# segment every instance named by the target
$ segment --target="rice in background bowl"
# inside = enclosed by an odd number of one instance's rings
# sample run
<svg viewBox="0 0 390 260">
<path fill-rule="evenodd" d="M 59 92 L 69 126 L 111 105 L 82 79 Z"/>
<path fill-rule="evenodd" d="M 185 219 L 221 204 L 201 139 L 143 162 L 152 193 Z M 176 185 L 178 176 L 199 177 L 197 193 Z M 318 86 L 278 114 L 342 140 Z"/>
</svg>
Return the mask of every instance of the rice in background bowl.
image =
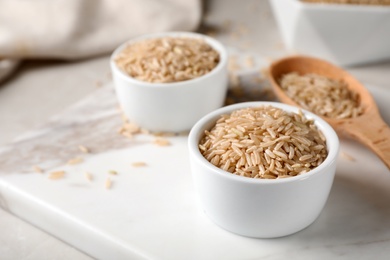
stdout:
<svg viewBox="0 0 390 260">
<path fill-rule="evenodd" d="M 211 72 L 218 64 L 220 60 L 220 55 L 215 49 L 202 38 L 170 36 L 139 40 L 141 41 L 130 43 L 118 53 L 115 59 L 116 64 L 121 70 L 134 79 L 152 83 L 168 83 L 177 82 L 194 79 L 205 75 Z"/>
</svg>

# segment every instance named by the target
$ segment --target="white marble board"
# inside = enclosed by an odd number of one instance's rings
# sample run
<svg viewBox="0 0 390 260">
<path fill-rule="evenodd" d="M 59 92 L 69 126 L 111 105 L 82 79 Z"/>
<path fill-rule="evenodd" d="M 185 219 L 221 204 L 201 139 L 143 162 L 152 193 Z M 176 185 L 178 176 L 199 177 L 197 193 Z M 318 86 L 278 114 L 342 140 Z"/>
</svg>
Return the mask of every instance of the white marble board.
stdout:
<svg viewBox="0 0 390 260">
<path fill-rule="evenodd" d="M 308 228 L 291 236 L 275 239 L 256 239 L 239 236 L 228 232 L 213 224 L 203 213 L 198 204 L 192 185 L 186 142 L 186 136 L 170 137 L 171 146 L 159 147 L 150 142 L 155 138 L 147 135 L 139 135 L 133 140 L 128 140 L 115 133 L 121 123 L 111 85 L 106 86 L 50 121 L 47 125 L 20 138 L 13 143 L 0 149 L 0 206 L 90 255 L 99 259 L 293 259 L 387 259 L 390 253 L 390 172 L 372 152 L 351 140 L 342 140 L 342 151 L 353 157 L 355 162 L 340 156 L 334 184 L 328 201 L 320 217 Z M 367 86 L 373 94 L 380 107 L 384 119 L 390 123 L 390 91 L 379 87 Z M 65 179 L 49 180 L 47 174 L 33 173 L 30 166 L 38 164 L 47 171 L 66 170 Z M 64 165 L 67 159 L 82 155 L 84 163 L 71 166 Z M 78 144 L 91 148 L 92 154 L 83 155 L 77 149 Z M 147 167 L 132 167 L 131 162 L 146 161 Z M 109 175 L 112 180 L 112 189 L 105 189 L 105 180 Z M 90 172 L 94 178 L 92 182 L 87 182 L 84 171 Z M 119 172 L 115 176 L 107 174 L 111 169 Z"/>
</svg>

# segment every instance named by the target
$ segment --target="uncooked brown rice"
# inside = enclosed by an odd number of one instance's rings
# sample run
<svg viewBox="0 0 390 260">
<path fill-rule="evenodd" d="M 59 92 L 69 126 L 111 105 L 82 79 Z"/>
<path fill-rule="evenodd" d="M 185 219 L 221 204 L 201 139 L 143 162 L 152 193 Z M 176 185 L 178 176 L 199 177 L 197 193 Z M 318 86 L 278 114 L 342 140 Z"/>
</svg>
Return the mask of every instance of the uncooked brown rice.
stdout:
<svg viewBox="0 0 390 260">
<path fill-rule="evenodd" d="M 32 167 L 35 172 L 40 173 L 44 173 L 43 169 L 39 166 L 37 165 L 36 165 Z"/>
<path fill-rule="evenodd" d="M 169 146 L 170 144 L 169 140 L 164 138 L 158 137 L 160 138 L 156 138 L 153 142 L 155 145 L 160 146 Z"/>
<path fill-rule="evenodd" d="M 143 40 L 129 45 L 116 56 L 115 61 L 118 67 L 132 77 L 139 80 L 148 82 L 159 83 L 178 82 L 193 79 L 205 75 L 215 68 L 219 62 L 220 57 L 218 52 L 202 39 L 183 37 L 163 37 Z"/>
<path fill-rule="evenodd" d="M 84 175 L 86 179 L 90 182 L 93 180 L 93 176 L 88 172 L 84 172 Z"/>
<path fill-rule="evenodd" d="M 83 162 L 83 158 L 78 157 L 76 158 L 70 159 L 67 163 L 68 165 L 72 165 L 79 164 Z"/>
<path fill-rule="evenodd" d="M 360 98 L 359 94 L 349 90 L 347 85 L 344 81 L 331 79 L 326 77 L 315 74 L 300 75 L 294 72 L 292 72 L 282 76 L 280 80 L 280 85 L 287 95 L 302 107 L 322 116 L 339 119 L 357 117 L 363 113 L 363 108 L 360 104 Z"/>
<path fill-rule="evenodd" d="M 105 189 L 108 189 L 106 190 L 111 189 L 112 185 L 112 182 L 110 178 L 106 178 L 105 185 Z"/>
<path fill-rule="evenodd" d="M 114 170 L 109 170 L 108 173 L 112 175 L 118 175 L 118 172 Z"/>
<path fill-rule="evenodd" d="M 347 153 L 343 151 L 341 151 L 340 156 L 345 159 L 349 161 L 355 161 L 355 158 Z"/>
<path fill-rule="evenodd" d="M 144 162 L 138 161 L 140 162 L 133 162 L 132 165 L 134 167 L 142 167 L 146 166 L 146 163 Z"/>
<path fill-rule="evenodd" d="M 313 121 L 308 119 L 301 113 L 290 113 L 271 106 L 262 106 L 237 110 L 228 115 L 222 115 L 211 130 L 206 130 L 204 135 L 199 144 L 199 150 L 206 159 L 216 166 L 231 173 L 247 177 L 267 179 L 285 178 L 305 173 L 320 165 L 327 156 L 326 140 L 322 132 L 318 130 Z"/>
<path fill-rule="evenodd" d="M 49 179 L 55 180 L 63 178 L 65 174 L 65 171 L 53 171 L 55 172 L 51 172 L 48 176 Z"/>
<path fill-rule="evenodd" d="M 137 125 L 133 123 L 130 122 L 124 114 L 122 114 L 122 119 L 123 123 L 120 129 L 118 129 L 118 133 L 121 135 L 126 137 L 130 139 L 133 139 L 135 135 L 140 134 L 148 135 L 156 137 L 152 140 L 152 144 L 159 146 L 168 146 L 170 145 L 170 141 L 163 137 L 170 137 L 180 135 L 186 135 L 189 133 L 185 132 L 178 133 L 160 132 L 156 132 L 152 133 L 146 129 L 141 128 Z"/>
<path fill-rule="evenodd" d="M 90 151 L 86 146 L 80 145 L 78 147 L 81 152 L 86 154 L 89 153 L 90 153 Z"/>
</svg>

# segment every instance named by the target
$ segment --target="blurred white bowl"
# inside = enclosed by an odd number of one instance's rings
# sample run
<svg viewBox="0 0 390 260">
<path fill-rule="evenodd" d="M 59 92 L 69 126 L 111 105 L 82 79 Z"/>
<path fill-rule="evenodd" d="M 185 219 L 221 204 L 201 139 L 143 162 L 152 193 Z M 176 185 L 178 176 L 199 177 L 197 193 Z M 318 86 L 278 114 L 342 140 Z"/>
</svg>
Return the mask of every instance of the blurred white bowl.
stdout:
<svg viewBox="0 0 390 260">
<path fill-rule="evenodd" d="M 213 38 L 201 34 L 184 32 L 168 32 L 145 35 L 129 41 L 123 44 L 115 50 L 111 57 L 110 63 L 117 95 L 120 104 L 125 114 L 131 122 L 138 124 L 141 127 L 154 132 L 179 132 L 188 130 L 204 115 L 222 106 L 224 102 L 228 85 L 227 64 L 228 56 L 224 46 Z M 210 72 L 200 77 L 189 80 L 171 83 L 150 83 L 134 79 L 118 68 L 115 62 L 115 57 L 129 44 L 146 39 L 155 38 L 168 37 L 180 37 L 201 38 L 219 53 L 220 60 L 217 66 Z"/>
<path fill-rule="evenodd" d="M 375 62 L 383 60 L 390 59 L 390 7 L 384 6 L 351 5 L 306 3 L 296 0 L 270 0 L 274 15 L 286 47 L 291 50 L 323 58 L 339 65 L 352 65 Z"/>
<path fill-rule="evenodd" d="M 269 105 L 291 112 L 298 112 L 298 108 L 281 103 L 271 102 L 247 102 L 221 108 L 203 117 L 191 130 L 188 141 L 191 167 L 195 187 L 206 215 L 219 226 L 231 232 L 245 236 L 263 238 L 268 238 L 285 236 L 301 230 L 308 226 L 318 217 L 324 206 L 327 199 L 333 182 L 339 150 L 339 140 L 332 127 L 319 117 L 307 111 L 302 110 L 307 118 L 314 119 L 315 123 L 325 136 L 327 141 L 328 156 L 321 165 L 307 173 L 290 178 L 269 180 L 265 179 L 255 179 L 234 175 L 215 166 L 205 159 L 200 152 L 198 146 L 200 140 L 203 136 L 205 130 L 209 130 L 221 116 L 242 108 Z"/>
</svg>

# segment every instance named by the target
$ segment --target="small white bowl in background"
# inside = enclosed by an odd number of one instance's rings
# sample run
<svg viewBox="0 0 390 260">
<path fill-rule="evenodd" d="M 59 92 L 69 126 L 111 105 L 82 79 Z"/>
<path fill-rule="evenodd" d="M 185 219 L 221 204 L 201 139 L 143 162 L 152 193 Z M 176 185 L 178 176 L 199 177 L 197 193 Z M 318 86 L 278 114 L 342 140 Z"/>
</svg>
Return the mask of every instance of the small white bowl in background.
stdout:
<svg viewBox="0 0 390 260">
<path fill-rule="evenodd" d="M 154 132 L 179 132 L 189 130 L 204 115 L 222 106 L 224 102 L 226 95 L 228 83 L 228 76 L 227 67 L 228 55 L 224 46 L 216 40 L 210 37 L 201 34 L 185 32 L 168 32 L 145 35 L 131 40 L 123 44 L 115 50 L 111 57 L 110 64 L 117 96 L 120 104 L 125 114 L 131 122 L 135 123 L 141 127 Z M 117 67 L 115 60 L 116 56 L 128 45 L 142 40 L 163 37 L 182 37 L 202 39 L 220 54 L 220 60 L 217 66 L 210 72 L 200 77 L 193 79 L 184 81 L 169 83 L 151 83 L 138 80 L 133 78 Z"/>
<path fill-rule="evenodd" d="M 299 0 L 270 0 L 271 6 L 284 42 L 288 49 L 294 51 L 301 53 L 319 57 L 330 61 L 339 65 L 346 66 L 382 61 L 390 58 L 390 6 L 354 5 L 350 4 L 306 3 Z"/>
<path fill-rule="evenodd" d="M 299 231 L 310 225 L 320 214 L 327 200 L 333 181 L 336 168 L 336 161 L 339 151 L 339 140 L 331 126 L 319 117 L 307 111 L 303 110 L 304 115 L 310 119 L 314 119 L 316 125 L 326 137 L 328 155 L 322 164 L 307 173 L 289 178 L 277 179 L 256 179 L 234 175 L 215 166 L 205 159 L 198 149 L 199 140 L 204 136 L 204 131 L 212 128 L 221 115 L 230 113 L 243 108 L 271 105 L 289 112 L 298 112 L 299 108 L 276 102 L 245 102 L 221 108 L 207 115 L 197 122 L 190 132 L 188 143 L 191 168 L 195 187 L 202 207 L 209 218 L 219 226 L 231 232 L 244 236 L 260 238 L 269 238 L 285 236 Z"/>
</svg>

